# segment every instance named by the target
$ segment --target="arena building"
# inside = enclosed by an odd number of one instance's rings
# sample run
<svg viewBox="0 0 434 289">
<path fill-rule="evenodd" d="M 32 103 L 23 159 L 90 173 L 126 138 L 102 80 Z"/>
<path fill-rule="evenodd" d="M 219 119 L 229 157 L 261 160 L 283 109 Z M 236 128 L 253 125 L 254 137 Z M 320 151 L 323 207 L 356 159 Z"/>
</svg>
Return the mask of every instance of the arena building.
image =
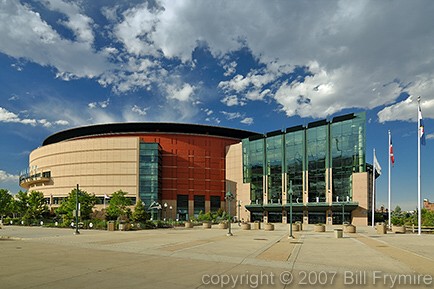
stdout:
<svg viewBox="0 0 434 289">
<path fill-rule="evenodd" d="M 140 200 L 148 207 L 157 204 L 158 210 L 153 210 L 154 218 L 164 218 L 186 220 L 198 215 L 200 211 L 205 212 L 226 208 L 225 195 L 228 190 L 234 194 L 233 210 L 238 218 L 245 221 L 288 222 L 288 208 L 292 205 L 294 221 L 302 221 L 306 223 L 340 223 L 344 220 L 359 224 L 367 224 L 370 200 L 370 184 L 372 180 L 372 169 L 365 161 L 366 130 L 364 113 L 336 117 L 329 121 L 325 120 L 263 134 L 236 129 L 192 124 L 168 123 L 120 123 L 85 126 L 62 131 L 49 136 L 40 147 L 31 152 L 29 159 L 29 168 L 20 175 L 20 184 L 23 188 L 42 192 L 51 208 L 56 208 L 78 183 L 81 189 L 96 195 L 99 201 L 98 208 L 104 206 L 106 197 L 119 190 L 127 192 L 133 203 Z"/>
</svg>

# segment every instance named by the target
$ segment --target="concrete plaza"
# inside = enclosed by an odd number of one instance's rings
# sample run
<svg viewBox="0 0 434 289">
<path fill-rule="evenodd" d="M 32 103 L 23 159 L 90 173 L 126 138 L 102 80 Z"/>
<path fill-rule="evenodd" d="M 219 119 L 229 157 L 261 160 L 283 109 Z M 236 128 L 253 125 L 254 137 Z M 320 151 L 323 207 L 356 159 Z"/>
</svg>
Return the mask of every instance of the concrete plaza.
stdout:
<svg viewBox="0 0 434 289">
<path fill-rule="evenodd" d="M 0 288 L 434 288 L 434 235 L 392 234 L 379 235 L 370 227 L 357 228 L 357 234 L 344 234 L 343 238 L 336 238 L 333 229 L 340 227 L 329 226 L 324 233 L 313 232 L 313 226 L 304 226 L 303 231 L 294 233 L 295 239 L 288 239 L 288 225 L 275 224 L 275 231 L 253 230 L 242 230 L 236 223 L 232 227 L 233 236 L 226 236 L 227 230 L 218 229 L 216 225 L 209 230 L 201 227 L 131 231 L 107 231 L 81 230 L 81 235 L 74 235 L 71 229 L 7 226 L 0 229 L 0 255 L 1 259 Z"/>
</svg>

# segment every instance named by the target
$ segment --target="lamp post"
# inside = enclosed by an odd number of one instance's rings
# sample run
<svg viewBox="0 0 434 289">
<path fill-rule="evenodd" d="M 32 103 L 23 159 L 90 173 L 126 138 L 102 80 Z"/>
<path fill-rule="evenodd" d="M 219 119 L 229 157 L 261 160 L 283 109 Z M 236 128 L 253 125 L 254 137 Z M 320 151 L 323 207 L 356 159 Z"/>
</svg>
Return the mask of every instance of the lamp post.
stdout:
<svg viewBox="0 0 434 289">
<path fill-rule="evenodd" d="M 288 238 L 293 239 L 294 239 L 292 228 L 292 221 L 293 223 L 292 214 L 292 204 L 293 206 L 292 198 L 293 194 L 292 183 L 292 179 L 290 182 L 289 192 L 290 204 L 290 223 L 289 234 Z"/>
<path fill-rule="evenodd" d="M 166 221 L 167 213 L 167 209 L 168 205 L 166 201 L 163 206 L 164 206 L 164 221 Z"/>
<path fill-rule="evenodd" d="M 238 222 L 238 226 L 241 226 L 240 214 L 241 206 L 241 200 L 238 200 L 238 218 L 237 216 Z"/>
<path fill-rule="evenodd" d="M 231 236 L 233 235 L 231 231 L 231 200 L 235 199 L 234 198 L 233 194 L 229 191 L 226 194 L 226 199 L 228 203 L 228 210 L 229 218 L 228 227 L 228 231 L 227 236 Z"/>
<path fill-rule="evenodd" d="M 80 234 L 78 227 L 79 227 L 79 217 L 78 219 L 79 215 L 79 204 L 78 200 L 79 188 L 79 184 L 77 184 L 76 193 L 76 208 L 75 213 L 76 225 L 75 223 L 76 228 L 75 233 L 76 235 Z"/>
<path fill-rule="evenodd" d="M 170 214 L 169 220 L 172 221 L 172 215 L 173 217 L 172 212 L 173 207 L 171 205 L 169 206 Z"/>
<path fill-rule="evenodd" d="M 345 201 L 343 201 L 342 204 L 342 224 L 346 223 L 345 222 L 345 209 L 344 211 L 345 205 Z"/>
</svg>

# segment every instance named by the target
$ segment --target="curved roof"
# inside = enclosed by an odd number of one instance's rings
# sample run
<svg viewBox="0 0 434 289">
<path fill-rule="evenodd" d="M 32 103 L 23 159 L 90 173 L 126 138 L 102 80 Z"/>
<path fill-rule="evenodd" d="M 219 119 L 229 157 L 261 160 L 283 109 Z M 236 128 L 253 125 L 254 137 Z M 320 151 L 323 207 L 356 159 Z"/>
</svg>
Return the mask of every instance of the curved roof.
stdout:
<svg viewBox="0 0 434 289">
<path fill-rule="evenodd" d="M 196 124 L 176 123 L 143 122 L 131 123 L 112 123 L 78 127 L 58 132 L 50 136 L 43 141 L 43 146 L 69 140 L 80 138 L 84 138 L 98 136 L 131 134 L 144 133 L 168 133 L 191 134 L 207 135 L 225 137 L 237 139 L 241 139 L 260 134 L 255 132 L 229 128 Z"/>
</svg>

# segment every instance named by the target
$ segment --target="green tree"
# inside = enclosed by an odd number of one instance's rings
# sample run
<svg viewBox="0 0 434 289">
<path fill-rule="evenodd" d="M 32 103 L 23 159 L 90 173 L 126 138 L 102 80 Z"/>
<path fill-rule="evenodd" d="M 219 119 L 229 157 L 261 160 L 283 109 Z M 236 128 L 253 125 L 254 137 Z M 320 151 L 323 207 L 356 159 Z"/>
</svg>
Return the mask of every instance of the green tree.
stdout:
<svg viewBox="0 0 434 289">
<path fill-rule="evenodd" d="M 402 213 L 400 206 L 396 206 L 395 210 L 391 212 L 391 221 L 392 225 L 399 226 L 401 226 L 405 224 L 405 221 L 406 217 L 404 213 Z"/>
<path fill-rule="evenodd" d="M 134 208 L 134 212 L 132 214 L 132 220 L 135 222 L 144 222 L 149 219 L 149 214 L 146 212 L 145 207 L 141 200 L 138 200 Z"/>
<path fill-rule="evenodd" d="M 35 191 L 31 191 L 28 195 L 28 197 L 27 201 L 28 207 L 26 212 L 24 216 L 24 219 L 31 220 L 35 220 L 39 218 L 45 213 L 49 210 L 45 202 L 44 196 L 42 192 Z"/>
<path fill-rule="evenodd" d="M 73 189 L 56 210 L 56 213 L 63 216 L 64 222 L 68 224 L 74 219 L 73 212 L 76 208 L 77 189 Z M 80 204 L 80 214 L 82 219 L 90 219 L 94 207 L 97 201 L 96 195 L 87 193 L 86 191 L 80 190 L 78 194 L 78 201 Z"/>
<path fill-rule="evenodd" d="M 123 190 L 120 190 L 116 192 L 110 197 L 110 202 L 106 212 L 107 219 L 110 220 L 116 220 L 119 218 L 128 218 L 127 213 L 127 206 L 131 205 L 131 201 L 130 199 L 126 197 L 127 193 L 122 191 Z"/>
<path fill-rule="evenodd" d="M 421 213 L 422 215 L 422 226 L 434 226 L 434 212 L 426 209 L 422 209 Z"/>
<path fill-rule="evenodd" d="M 28 207 L 28 196 L 27 192 L 25 192 L 19 191 L 16 196 L 15 205 L 16 214 L 17 212 L 21 217 L 25 215 L 27 211 Z"/>
<path fill-rule="evenodd" d="M 3 216 L 7 215 L 11 213 L 13 197 L 12 196 L 7 189 L 0 189 L 0 211 L 1 223 L 3 223 Z"/>
</svg>

